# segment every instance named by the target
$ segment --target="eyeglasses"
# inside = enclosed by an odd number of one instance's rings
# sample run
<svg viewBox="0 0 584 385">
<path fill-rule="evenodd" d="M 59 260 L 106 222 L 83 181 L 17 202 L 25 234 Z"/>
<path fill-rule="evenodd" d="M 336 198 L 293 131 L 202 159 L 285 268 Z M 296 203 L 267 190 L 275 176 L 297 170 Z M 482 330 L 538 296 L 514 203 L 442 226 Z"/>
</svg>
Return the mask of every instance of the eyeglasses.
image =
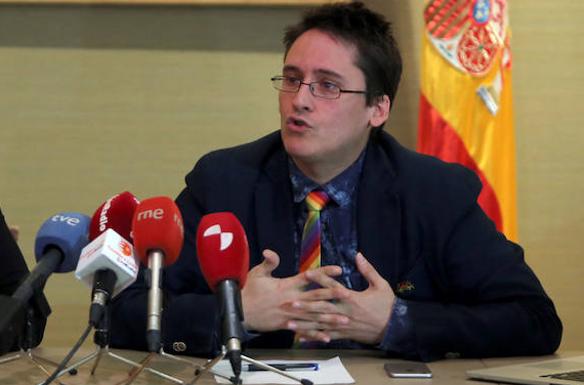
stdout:
<svg viewBox="0 0 584 385">
<path fill-rule="evenodd" d="M 297 78 L 284 76 L 275 76 L 271 78 L 273 87 L 280 91 L 293 93 L 297 93 L 302 85 L 307 85 L 311 93 L 316 97 L 327 99 L 338 99 L 342 93 L 367 94 L 367 91 L 353 90 L 348 90 L 342 89 L 334 83 L 324 80 L 307 83 Z"/>
</svg>

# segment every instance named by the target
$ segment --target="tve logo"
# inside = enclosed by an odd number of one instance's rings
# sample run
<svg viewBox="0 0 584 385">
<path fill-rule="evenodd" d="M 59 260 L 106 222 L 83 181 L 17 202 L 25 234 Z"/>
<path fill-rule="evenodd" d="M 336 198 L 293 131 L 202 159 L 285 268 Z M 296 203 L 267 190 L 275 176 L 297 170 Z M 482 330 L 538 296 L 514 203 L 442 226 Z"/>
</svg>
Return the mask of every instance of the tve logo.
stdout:
<svg viewBox="0 0 584 385">
<path fill-rule="evenodd" d="M 207 228 L 203 234 L 203 237 L 213 236 L 220 235 L 220 250 L 222 251 L 228 248 L 232 244 L 233 238 L 233 233 L 229 232 L 222 232 L 221 228 L 219 224 L 215 224 Z"/>
<path fill-rule="evenodd" d="M 80 219 L 76 217 L 73 217 L 65 215 L 57 214 L 58 215 L 54 215 L 51 219 L 52 222 L 61 223 L 65 223 L 70 226 L 75 226 L 79 224 L 80 223 Z"/>
</svg>

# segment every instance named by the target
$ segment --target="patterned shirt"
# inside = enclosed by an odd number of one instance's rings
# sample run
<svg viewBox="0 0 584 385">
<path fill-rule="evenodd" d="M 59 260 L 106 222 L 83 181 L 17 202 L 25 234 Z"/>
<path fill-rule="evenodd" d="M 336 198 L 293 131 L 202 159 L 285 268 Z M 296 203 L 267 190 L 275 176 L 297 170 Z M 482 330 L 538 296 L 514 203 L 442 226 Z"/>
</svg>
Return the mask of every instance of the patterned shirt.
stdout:
<svg viewBox="0 0 584 385">
<path fill-rule="evenodd" d="M 357 160 L 343 172 L 322 186 L 305 176 L 289 157 L 289 173 L 293 191 L 295 223 L 294 241 L 296 246 L 295 253 L 297 270 L 299 269 L 300 253 L 303 229 L 308 213 L 305 202 L 306 196 L 312 191 L 319 188 L 328 194 L 330 200 L 321 212 L 321 265 L 339 265 L 342 269 L 342 274 L 337 279 L 347 288 L 360 291 L 366 289 L 368 285 L 366 281 L 358 271 L 355 262 L 355 256 L 358 250 L 356 203 L 358 185 L 364 164 L 365 152 L 364 150 Z M 392 311 L 391 322 L 379 348 L 387 351 L 400 352 L 404 351 L 403 339 L 411 333 L 407 315 L 407 307 L 404 301 L 397 298 Z M 310 347 L 343 348 L 364 348 L 364 345 L 350 340 L 335 340 L 327 344 L 323 343 L 311 343 Z"/>
</svg>

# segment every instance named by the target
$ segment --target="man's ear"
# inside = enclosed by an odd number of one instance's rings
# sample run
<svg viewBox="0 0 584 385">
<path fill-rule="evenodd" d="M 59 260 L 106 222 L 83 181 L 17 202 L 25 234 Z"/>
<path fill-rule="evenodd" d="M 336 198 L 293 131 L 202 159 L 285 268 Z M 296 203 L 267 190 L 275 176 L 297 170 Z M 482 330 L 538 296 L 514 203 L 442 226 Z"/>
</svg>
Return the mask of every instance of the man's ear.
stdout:
<svg viewBox="0 0 584 385">
<path fill-rule="evenodd" d="M 372 114 L 369 122 L 371 127 L 378 127 L 382 125 L 386 122 L 389 117 L 391 102 L 388 95 L 383 95 L 376 98 L 373 103 L 370 107 L 372 110 Z"/>
</svg>

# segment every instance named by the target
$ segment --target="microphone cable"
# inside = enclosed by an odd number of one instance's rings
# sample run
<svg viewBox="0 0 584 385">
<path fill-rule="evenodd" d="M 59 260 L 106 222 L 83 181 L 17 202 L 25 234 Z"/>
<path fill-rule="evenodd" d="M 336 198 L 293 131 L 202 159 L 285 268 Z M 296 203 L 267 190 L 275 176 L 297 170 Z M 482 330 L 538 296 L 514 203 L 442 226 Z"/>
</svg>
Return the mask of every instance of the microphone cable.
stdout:
<svg viewBox="0 0 584 385">
<path fill-rule="evenodd" d="M 42 385 L 47 385 L 51 383 L 63 371 L 65 367 L 81 346 L 85 341 L 90 333 L 94 325 L 89 324 L 85 330 L 80 338 L 72 348 L 70 351 L 59 364 L 55 370 L 45 381 Z"/>
</svg>

